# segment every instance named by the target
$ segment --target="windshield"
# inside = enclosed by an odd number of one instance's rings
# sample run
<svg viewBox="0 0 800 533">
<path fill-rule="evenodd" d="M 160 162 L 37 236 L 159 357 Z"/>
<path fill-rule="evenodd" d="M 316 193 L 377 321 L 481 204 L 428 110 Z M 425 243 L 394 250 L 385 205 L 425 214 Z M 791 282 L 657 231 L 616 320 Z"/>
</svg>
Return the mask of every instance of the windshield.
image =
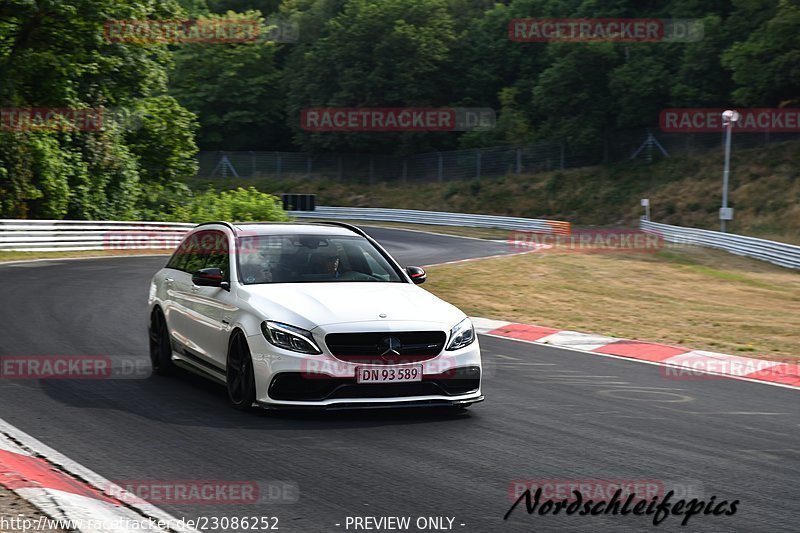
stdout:
<svg viewBox="0 0 800 533">
<path fill-rule="evenodd" d="M 238 265 L 241 283 L 247 284 L 327 282 L 405 282 L 403 278 L 382 254 L 365 238 L 358 236 L 304 235 L 286 234 L 239 237 L 237 251 Z"/>
</svg>

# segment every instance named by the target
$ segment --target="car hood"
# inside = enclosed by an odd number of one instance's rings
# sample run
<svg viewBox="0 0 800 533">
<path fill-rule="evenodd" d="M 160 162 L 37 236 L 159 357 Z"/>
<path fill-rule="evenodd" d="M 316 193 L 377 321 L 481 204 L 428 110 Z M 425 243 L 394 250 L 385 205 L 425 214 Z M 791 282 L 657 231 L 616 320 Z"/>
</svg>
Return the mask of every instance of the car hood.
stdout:
<svg viewBox="0 0 800 533">
<path fill-rule="evenodd" d="M 466 316 L 463 312 L 416 285 L 405 283 L 359 282 L 333 282 L 329 283 L 308 283 L 244 285 L 239 288 L 239 295 L 266 319 L 284 322 L 306 329 L 333 324 L 384 320 L 393 322 L 402 321 L 435 323 L 448 330 Z"/>
</svg>

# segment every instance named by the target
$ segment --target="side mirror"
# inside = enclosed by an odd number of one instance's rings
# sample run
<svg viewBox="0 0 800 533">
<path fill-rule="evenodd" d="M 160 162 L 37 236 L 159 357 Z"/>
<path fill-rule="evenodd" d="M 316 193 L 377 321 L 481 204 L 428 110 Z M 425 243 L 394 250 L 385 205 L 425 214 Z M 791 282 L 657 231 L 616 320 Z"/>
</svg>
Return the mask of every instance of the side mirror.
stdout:
<svg viewBox="0 0 800 533">
<path fill-rule="evenodd" d="M 406 266 L 406 271 L 414 284 L 421 284 L 425 282 L 427 275 L 423 268 L 414 266 Z"/>
<path fill-rule="evenodd" d="M 229 289 L 229 284 L 225 282 L 222 270 L 218 268 L 205 268 L 197 271 L 192 275 L 192 280 L 193 284 L 198 286 L 217 287 Z"/>
</svg>

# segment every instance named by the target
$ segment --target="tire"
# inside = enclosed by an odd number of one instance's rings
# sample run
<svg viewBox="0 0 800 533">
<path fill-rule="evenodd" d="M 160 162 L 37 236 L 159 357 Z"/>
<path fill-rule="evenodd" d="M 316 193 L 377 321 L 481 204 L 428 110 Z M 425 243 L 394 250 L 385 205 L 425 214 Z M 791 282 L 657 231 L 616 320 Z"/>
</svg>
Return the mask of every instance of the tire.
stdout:
<svg viewBox="0 0 800 533">
<path fill-rule="evenodd" d="M 238 410 L 249 410 L 255 401 L 255 384 L 252 357 L 244 335 L 240 333 L 235 333 L 230 341 L 226 367 L 226 378 L 228 394 L 231 405 Z"/>
<path fill-rule="evenodd" d="M 174 374 L 175 368 L 171 358 L 172 349 L 165 317 L 162 311 L 157 308 L 152 312 L 149 328 L 149 342 L 150 356 L 153 374 L 165 376 Z"/>
</svg>

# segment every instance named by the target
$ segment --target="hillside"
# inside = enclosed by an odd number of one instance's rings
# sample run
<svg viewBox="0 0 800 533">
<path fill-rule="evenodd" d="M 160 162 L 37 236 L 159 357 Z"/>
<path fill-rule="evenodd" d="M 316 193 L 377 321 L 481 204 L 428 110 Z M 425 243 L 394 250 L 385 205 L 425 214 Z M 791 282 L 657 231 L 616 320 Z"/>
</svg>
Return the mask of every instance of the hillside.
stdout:
<svg viewBox="0 0 800 533">
<path fill-rule="evenodd" d="M 316 193 L 318 205 L 407 208 L 519 216 L 568 220 L 577 225 L 635 225 L 642 212 L 639 200 L 646 197 L 651 201 L 651 219 L 660 222 L 718 230 L 717 212 L 721 202 L 722 150 L 697 156 L 658 161 L 650 164 L 635 162 L 537 174 L 439 183 L 370 183 L 326 178 L 298 178 L 277 180 L 267 178 L 215 179 L 193 179 L 188 182 L 194 189 L 219 188 L 252 185 L 266 192 Z M 800 142 L 786 142 L 756 149 L 735 151 L 732 156 L 729 202 L 735 209 L 735 218 L 728 231 L 800 243 Z"/>
</svg>

